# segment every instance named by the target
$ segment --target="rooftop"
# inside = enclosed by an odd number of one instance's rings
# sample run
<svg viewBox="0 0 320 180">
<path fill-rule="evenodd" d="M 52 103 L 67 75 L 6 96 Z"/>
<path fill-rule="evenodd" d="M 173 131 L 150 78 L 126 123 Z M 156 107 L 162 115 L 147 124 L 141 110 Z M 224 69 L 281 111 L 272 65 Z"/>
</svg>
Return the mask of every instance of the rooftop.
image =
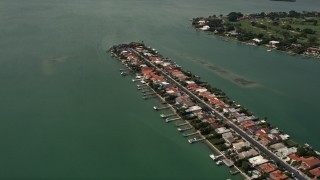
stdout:
<svg viewBox="0 0 320 180">
<path fill-rule="evenodd" d="M 260 155 L 249 159 L 249 161 L 253 167 L 254 167 L 258 165 L 259 165 L 263 164 L 269 161 Z"/>
</svg>

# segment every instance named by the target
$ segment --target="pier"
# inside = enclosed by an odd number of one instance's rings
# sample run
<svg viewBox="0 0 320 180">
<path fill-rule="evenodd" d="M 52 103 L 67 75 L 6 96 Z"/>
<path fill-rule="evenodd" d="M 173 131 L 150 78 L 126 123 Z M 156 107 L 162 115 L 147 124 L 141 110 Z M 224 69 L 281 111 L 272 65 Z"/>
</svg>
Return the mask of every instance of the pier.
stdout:
<svg viewBox="0 0 320 180">
<path fill-rule="evenodd" d="M 149 87 L 147 86 L 138 86 L 139 87 L 136 89 L 141 90 L 149 89 Z"/>
<path fill-rule="evenodd" d="M 193 139 L 188 139 L 188 141 L 190 144 L 204 140 L 206 139 L 204 138 L 191 138 Z"/>
<path fill-rule="evenodd" d="M 215 161 L 216 160 L 217 160 L 222 157 L 224 156 L 222 155 L 217 155 L 215 156 L 214 154 L 210 154 L 212 155 L 209 155 L 211 159 Z"/>
<path fill-rule="evenodd" d="M 188 125 L 189 123 L 187 121 L 186 123 L 176 124 L 176 127 L 185 126 L 183 125 Z"/>
<path fill-rule="evenodd" d="M 142 96 L 146 96 L 153 95 L 157 94 L 153 92 L 151 93 L 142 94 Z"/>
<path fill-rule="evenodd" d="M 177 130 L 181 132 L 186 131 L 192 129 L 192 127 L 187 127 L 185 128 L 177 128 Z"/>
<path fill-rule="evenodd" d="M 154 106 L 153 109 L 159 111 L 157 110 L 162 110 L 170 108 L 170 106 L 166 106 L 160 107 Z"/>
<path fill-rule="evenodd" d="M 147 100 L 152 98 L 156 98 L 158 96 L 154 95 L 151 95 L 142 97 L 144 100 Z"/>
<path fill-rule="evenodd" d="M 166 120 L 165 120 L 167 123 L 173 121 L 175 121 L 181 119 L 181 117 L 176 117 L 178 118 L 166 118 Z"/>
<path fill-rule="evenodd" d="M 195 132 L 187 134 L 181 134 L 185 137 L 187 137 L 192 136 L 198 134 L 199 134 L 198 130 L 197 132 Z"/>
<path fill-rule="evenodd" d="M 173 114 L 169 114 L 165 115 L 166 114 L 161 114 L 160 117 L 165 118 L 177 115 L 176 113 L 171 113 Z"/>
<path fill-rule="evenodd" d="M 229 159 L 224 159 L 222 160 L 225 165 L 229 167 L 232 167 L 234 164 L 234 162 Z"/>
<path fill-rule="evenodd" d="M 241 173 L 237 170 L 235 170 L 233 171 L 231 170 L 229 171 L 231 175 L 235 175 L 239 173 Z"/>
</svg>

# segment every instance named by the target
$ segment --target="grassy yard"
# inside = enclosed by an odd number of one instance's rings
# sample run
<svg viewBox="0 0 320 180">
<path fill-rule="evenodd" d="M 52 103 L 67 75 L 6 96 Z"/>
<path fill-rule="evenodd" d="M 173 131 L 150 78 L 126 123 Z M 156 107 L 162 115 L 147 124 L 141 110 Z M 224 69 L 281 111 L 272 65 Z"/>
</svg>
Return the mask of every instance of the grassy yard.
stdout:
<svg viewBox="0 0 320 180">
<path fill-rule="evenodd" d="M 246 19 L 244 20 L 240 20 L 237 22 L 229 22 L 227 18 L 224 18 L 225 22 L 235 25 L 235 27 L 239 27 L 243 30 L 247 32 L 251 32 L 255 34 L 263 34 L 264 37 L 269 37 L 273 36 L 279 38 L 284 39 L 287 37 L 294 37 L 300 34 L 303 29 L 307 29 L 307 28 L 312 30 L 315 31 L 315 34 L 306 34 L 306 37 L 301 37 L 297 38 L 299 44 L 300 43 L 307 43 L 309 38 L 313 36 L 317 38 L 317 43 L 320 44 L 320 19 L 319 17 L 316 17 L 312 18 L 308 18 L 311 19 L 317 20 L 318 23 L 315 25 L 311 22 L 306 22 L 306 19 L 300 18 L 281 18 L 277 21 L 278 25 L 275 25 L 274 21 L 269 18 L 259 18 L 254 20 L 254 21 L 257 25 L 253 26 L 252 24 L 253 20 Z M 291 28 L 285 29 L 286 26 Z"/>
</svg>

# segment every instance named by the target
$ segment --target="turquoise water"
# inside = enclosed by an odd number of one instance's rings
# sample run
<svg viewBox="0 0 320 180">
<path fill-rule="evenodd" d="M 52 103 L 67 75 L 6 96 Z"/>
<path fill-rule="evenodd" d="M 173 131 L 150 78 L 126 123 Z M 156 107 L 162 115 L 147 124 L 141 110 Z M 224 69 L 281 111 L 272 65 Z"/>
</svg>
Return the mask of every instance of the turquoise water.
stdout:
<svg viewBox="0 0 320 180">
<path fill-rule="evenodd" d="M 170 179 L 226 179 L 231 177 L 227 168 L 216 166 L 207 156 L 212 152 L 202 143 L 191 145 L 179 134 L 173 125 L 166 124 L 151 108 L 159 102 L 155 100 L 144 101 L 129 78 L 124 78 L 119 75 L 120 64 L 105 53 L 105 49 L 115 44 L 137 40 L 141 40 L 159 50 L 162 54 L 175 60 L 186 69 L 193 71 L 213 85 L 222 89 L 238 102 L 244 105 L 261 117 L 268 116 L 271 123 L 281 128 L 299 142 L 307 142 L 319 149 L 320 145 L 317 140 L 320 115 L 316 112 L 317 103 L 320 99 L 319 71 L 320 63 L 316 60 L 289 56 L 280 52 L 267 52 L 261 48 L 245 46 L 234 42 L 228 42 L 191 29 L 189 18 L 237 11 L 246 12 L 304 10 L 316 10 L 320 5 L 318 0 L 307 0 L 290 3 L 259 0 L 229 0 L 174 1 L 120 0 L 70 0 L 66 1 L 58 0 L 0 0 L 0 137 L 1 143 L 0 154 L 0 179 Z M 256 82 L 253 87 L 244 87 L 232 81 L 236 76 Z M 207 64 L 216 66 L 227 71 L 229 75 L 222 75 L 208 68 Z"/>
</svg>

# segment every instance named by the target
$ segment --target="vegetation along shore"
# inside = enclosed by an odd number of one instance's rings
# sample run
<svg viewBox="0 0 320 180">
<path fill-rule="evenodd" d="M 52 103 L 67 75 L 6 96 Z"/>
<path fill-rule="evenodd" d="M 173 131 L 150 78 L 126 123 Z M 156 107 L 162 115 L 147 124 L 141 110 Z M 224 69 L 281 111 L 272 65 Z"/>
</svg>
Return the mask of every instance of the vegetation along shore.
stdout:
<svg viewBox="0 0 320 180">
<path fill-rule="evenodd" d="M 233 101 L 221 90 L 210 85 L 191 72 L 185 70 L 172 60 L 161 55 L 154 49 L 138 42 L 130 42 L 132 43 L 115 45 L 108 50 L 112 56 L 117 58 L 126 68 L 120 70 L 121 74 L 125 76 L 130 74 L 134 76 L 133 82 L 138 83 L 137 87 L 142 93 L 145 100 L 159 96 L 163 102 L 159 107 L 155 106 L 154 109 L 159 111 L 168 108 L 174 108 L 173 113 L 160 115 L 168 123 L 176 122 L 177 130 L 183 132 L 183 136 L 188 138 L 190 144 L 202 141 L 221 152 L 221 156 L 213 155 L 209 155 L 219 165 L 224 164 L 230 167 L 235 167 L 236 171 L 231 171 L 232 174 L 239 172 L 243 173 L 246 179 L 287 179 L 291 178 L 304 179 L 316 178 L 320 176 L 320 153 L 316 151 L 308 144 L 301 145 L 293 141 L 290 136 L 267 122 L 267 118 L 259 118 L 247 109 Z"/>
<path fill-rule="evenodd" d="M 263 46 L 268 48 L 268 51 L 275 49 L 288 52 L 293 55 L 298 54 L 320 58 L 320 12 L 302 12 L 291 11 L 287 12 L 274 12 L 266 13 L 264 12 L 252 14 L 243 14 L 239 12 L 230 12 L 227 16 L 219 15 L 214 15 L 207 17 L 198 17 L 192 19 L 192 25 L 197 29 L 215 34 L 216 35 L 227 37 L 252 45 Z"/>
</svg>

